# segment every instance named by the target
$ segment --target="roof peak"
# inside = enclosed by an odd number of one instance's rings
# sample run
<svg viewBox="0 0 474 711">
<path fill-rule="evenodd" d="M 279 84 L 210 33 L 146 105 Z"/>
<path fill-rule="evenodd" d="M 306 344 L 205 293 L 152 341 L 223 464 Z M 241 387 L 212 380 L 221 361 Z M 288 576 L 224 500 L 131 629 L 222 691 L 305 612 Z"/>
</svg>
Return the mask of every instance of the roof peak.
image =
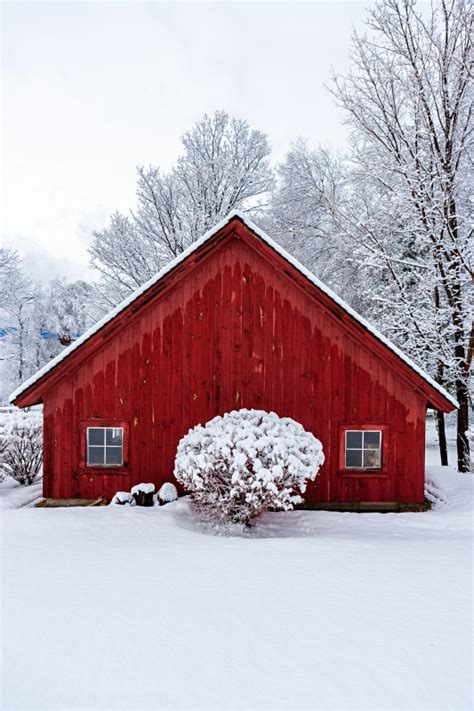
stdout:
<svg viewBox="0 0 474 711">
<path fill-rule="evenodd" d="M 394 344 L 320 280 L 302 264 L 255 224 L 249 216 L 240 210 L 234 208 L 221 220 L 179 255 L 160 270 L 150 279 L 126 298 L 75 341 L 23 383 L 10 395 L 9 401 L 12 403 L 23 393 L 36 383 L 144 293 L 158 282 L 177 266 L 230 223 L 233 219 L 237 219 L 269 246 L 273 249 L 320 290 L 345 311 L 356 321 L 394 353 L 407 365 L 455 407 L 459 407 L 457 401 Z"/>
</svg>

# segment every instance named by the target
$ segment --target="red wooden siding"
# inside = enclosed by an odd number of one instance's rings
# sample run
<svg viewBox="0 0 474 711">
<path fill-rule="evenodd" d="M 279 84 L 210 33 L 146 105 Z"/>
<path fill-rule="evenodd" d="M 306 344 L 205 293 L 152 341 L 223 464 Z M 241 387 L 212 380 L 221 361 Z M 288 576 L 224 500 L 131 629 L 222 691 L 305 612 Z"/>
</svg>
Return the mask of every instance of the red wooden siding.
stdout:
<svg viewBox="0 0 474 711">
<path fill-rule="evenodd" d="M 307 500 L 349 502 L 368 501 L 423 501 L 424 434 L 426 398 L 410 379 L 406 366 L 387 356 L 387 350 L 349 318 L 335 312 L 323 296 L 318 297 L 289 265 L 238 222 L 198 259 L 181 266 L 170 284 L 159 286 L 134 313 L 117 319 L 117 327 L 100 333 L 60 367 L 42 394 L 45 416 L 45 495 L 56 497 L 108 497 L 141 481 L 163 482 L 172 479 L 174 457 L 179 439 L 195 424 L 204 423 L 217 414 L 244 407 L 273 410 L 282 416 L 291 416 L 321 439 L 327 459 L 315 483 L 308 486 Z M 124 473 L 111 469 L 91 472 L 81 467 L 81 422 L 96 418 L 129 423 L 128 466 Z M 339 466 L 341 425 L 385 425 L 390 464 L 383 473 L 341 472 Z"/>
</svg>

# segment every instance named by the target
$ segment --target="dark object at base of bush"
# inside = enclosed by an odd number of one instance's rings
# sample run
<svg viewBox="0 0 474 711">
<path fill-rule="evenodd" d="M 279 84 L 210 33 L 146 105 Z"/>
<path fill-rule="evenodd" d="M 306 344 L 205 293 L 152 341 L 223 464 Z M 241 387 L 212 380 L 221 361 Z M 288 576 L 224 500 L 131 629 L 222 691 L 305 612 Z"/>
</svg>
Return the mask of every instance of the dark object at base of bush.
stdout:
<svg viewBox="0 0 474 711">
<path fill-rule="evenodd" d="M 143 482 L 132 487 L 131 494 L 137 506 L 146 506 L 150 507 L 154 505 L 155 484 L 151 483 L 145 483 Z"/>
<path fill-rule="evenodd" d="M 148 507 L 154 505 L 154 493 L 152 492 L 139 491 L 138 493 L 133 493 L 133 497 L 135 500 L 137 506 L 143 506 Z"/>
</svg>

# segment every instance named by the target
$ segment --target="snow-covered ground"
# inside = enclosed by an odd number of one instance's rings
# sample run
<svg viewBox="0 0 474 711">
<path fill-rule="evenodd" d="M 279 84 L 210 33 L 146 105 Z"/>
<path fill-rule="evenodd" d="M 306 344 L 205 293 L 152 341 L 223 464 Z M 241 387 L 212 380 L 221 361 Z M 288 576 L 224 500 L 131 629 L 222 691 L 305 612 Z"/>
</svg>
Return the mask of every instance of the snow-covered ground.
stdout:
<svg viewBox="0 0 474 711">
<path fill-rule="evenodd" d="M 436 501 L 434 509 L 426 513 L 368 514 L 301 512 L 266 514 L 252 537 L 214 535 L 198 526 L 186 499 L 156 508 L 121 507 L 44 509 L 28 508 L 2 510 L 3 658 L 2 681 L 2 709 L 368 709 L 472 709 L 471 603 L 473 477 L 432 467 L 427 490 Z"/>
<path fill-rule="evenodd" d="M 0 509 L 12 509 L 34 505 L 34 503 L 42 498 L 42 481 L 40 480 L 29 486 L 20 486 L 12 477 L 7 477 L 0 486 Z"/>
</svg>

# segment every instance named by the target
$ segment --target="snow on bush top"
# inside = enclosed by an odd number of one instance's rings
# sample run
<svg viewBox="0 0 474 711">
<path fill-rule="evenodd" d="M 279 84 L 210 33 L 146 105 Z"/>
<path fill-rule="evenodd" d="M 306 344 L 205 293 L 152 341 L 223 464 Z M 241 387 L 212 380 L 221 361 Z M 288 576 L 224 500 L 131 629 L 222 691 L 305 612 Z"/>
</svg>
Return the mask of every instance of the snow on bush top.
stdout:
<svg viewBox="0 0 474 711">
<path fill-rule="evenodd" d="M 288 510 L 303 500 L 298 494 L 305 492 L 307 480 L 314 480 L 324 460 L 321 442 L 298 423 L 289 418 L 281 418 L 273 412 L 243 409 L 215 417 L 204 426 L 199 425 L 194 428 L 180 441 L 175 462 L 175 476 L 191 494 L 197 507 L 225 520 L 248 524 L 266 509 Z"/>
<path fill-rule="evenodd" d="M 169 482 L 165 482 L 161 487 L 158 492 L 158 498 L 160 501 L 168 503 L 174 501 L 178 498 L 178 494 L 175 485 Z"/>
<path fill-rule="evenodd" d="M 132 494 L 130 492 L 122 491 L 117 491 L 109 504 L 115 504 L 124 505 L 126 504 L 135 505 L 135 501 Z"/>
<path fill-rule="evenodd" d="M 154 493 L 155 489 L 155 485 L 152 483 L 141 483 L 136 485 L 131 488 L 131 494 L 137 494 L 137 495 L 142 492 L 146 494 L 153 493 Z"/>
</svg>

